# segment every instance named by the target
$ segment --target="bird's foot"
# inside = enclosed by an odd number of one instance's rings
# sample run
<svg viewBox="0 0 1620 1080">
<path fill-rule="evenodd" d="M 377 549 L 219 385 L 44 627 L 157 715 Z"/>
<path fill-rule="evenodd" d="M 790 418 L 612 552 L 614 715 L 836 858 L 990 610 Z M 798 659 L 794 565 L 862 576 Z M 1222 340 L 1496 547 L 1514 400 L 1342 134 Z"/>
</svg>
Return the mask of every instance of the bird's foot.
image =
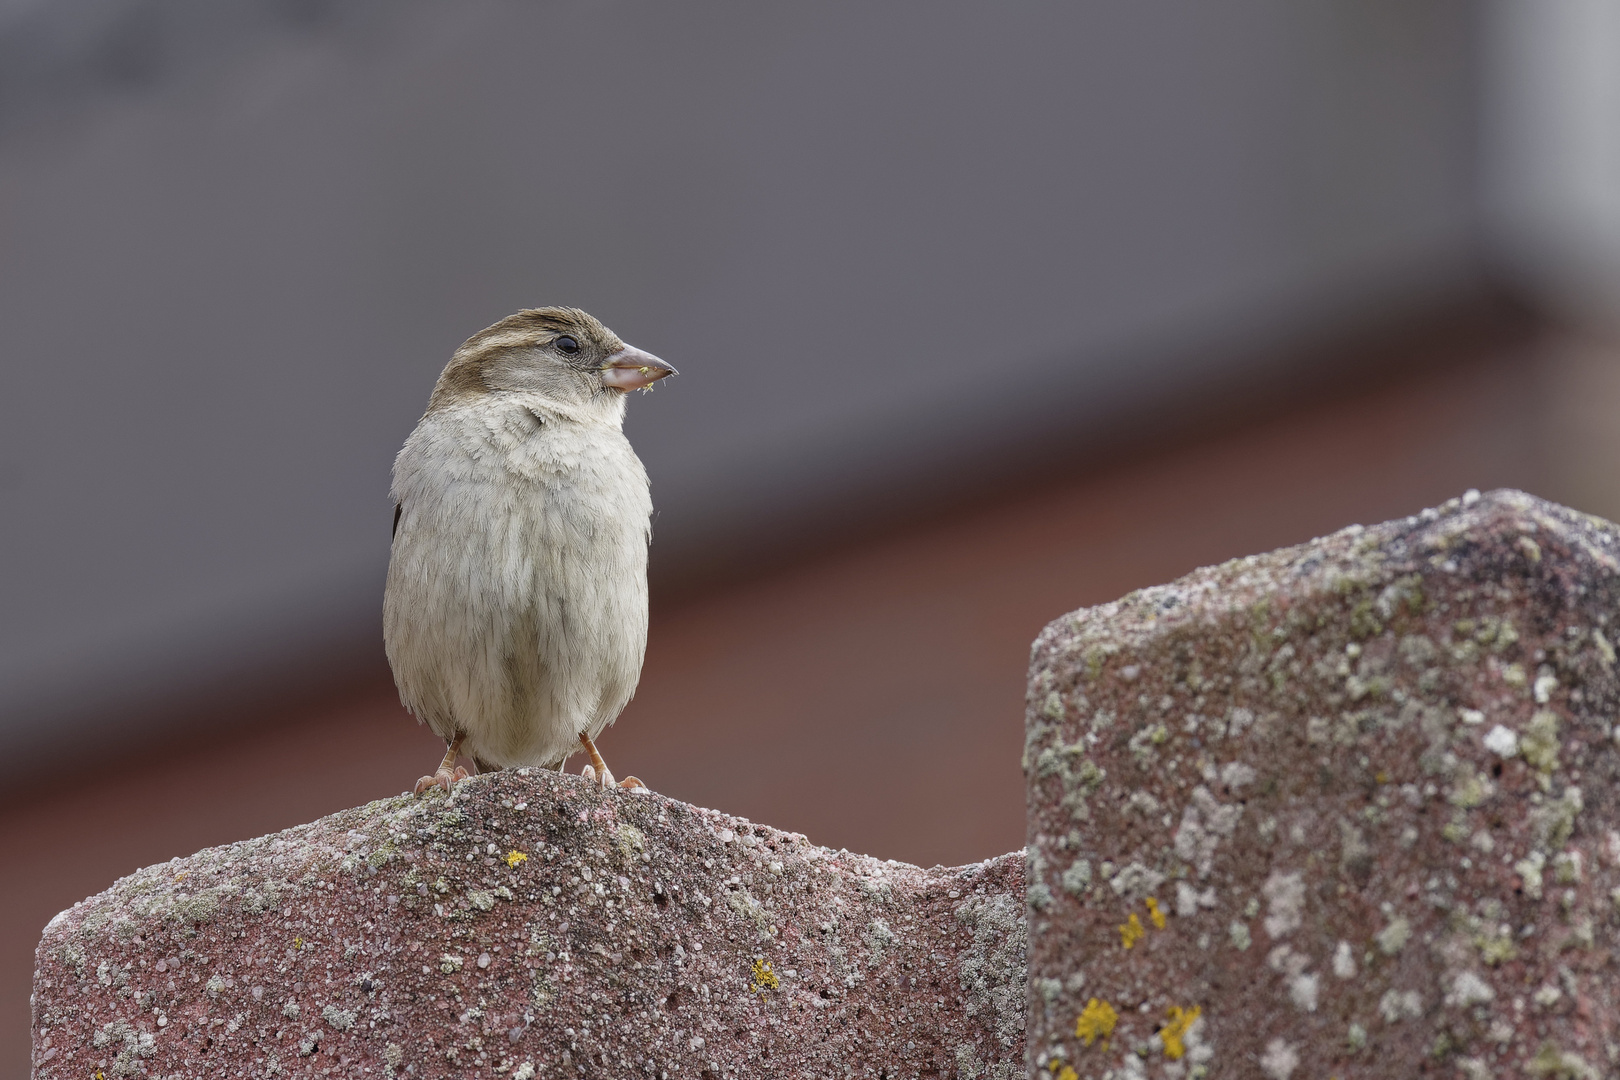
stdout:
<svg viewBox="0 0 1620 1080">
<path fill-rule="evenodd" d="M 439 768 L 433 775 L 420 778 L 415 785 L 414 793 L 420 795 L 434 787 L 442 788 L 448 794 L 451 790 L 454 783 L 467 778 L 469 774 L 465 767 L 456 766 L 453 771 L 444 767 Z"/>
<path fill-rule="evenodd" d="M 588 764 L 582 768 L 582 775 L 588 783 L 598 784 L 602 789 L 606 790 L 615 788 L 629 790 L 639 789 L 648 790 L 646 785 L 638 777 L 630 776 L 621 781 L 616 781 L 611 771 L 606 768 L 605 763 L 599 773 L 592 765 Z"/>
<path fill-rule="evenodd" d="M 464 767 L 457 766 L 456 762 L 466 737 L 465 733 L 457 732 L 447 743 L 446 753 L 434 774 L 420 778 L 414 788 L 414 793 L 420 795 L 434 787 L 441 787 L 447 794 L 451 793 L 453 784 L 470 776 Z"/>
<path fill-rule="evenodd" d="M 592 759 L 592 763 L 584 766 L 581 774 L 588 782 L 598 784 L 605 790 L 616 788 L 631 790 L 648 790 L 643 782 L 632 776 L 621 782 L 615 780 L 588 733 L 580 732 L 579 737 L 580 742 Z"/>
</svg>

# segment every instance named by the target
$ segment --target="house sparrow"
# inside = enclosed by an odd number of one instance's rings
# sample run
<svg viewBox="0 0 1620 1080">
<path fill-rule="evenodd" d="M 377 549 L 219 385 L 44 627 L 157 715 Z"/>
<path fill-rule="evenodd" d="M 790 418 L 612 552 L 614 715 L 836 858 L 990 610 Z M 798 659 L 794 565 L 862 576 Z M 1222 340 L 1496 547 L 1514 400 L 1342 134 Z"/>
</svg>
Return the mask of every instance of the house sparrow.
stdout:
<svg viewBox="0 0 1620 1080">
<path fill-rule="evenodd" d="M 626 344 L 593 316 L 570 307 L 521 310 L 471 337 L 453 354 L 432 392 L 426 411 L 395 460 L 392 493 L 396 506 L 384 605 L 385 648 L 404 706 L 448 743 L 442 765 L 415 785 L 417 793 L 467 777 L 455 760 L 464 753 L 482 770 L 521 766 L 561 767 L 582 746 L 592 759 L 583 772 L 607 788 L 616 783 L 592 741 L 626 706 L 640 678 L 648 626 L 647 568 L 651 504 L 646 472 L 622 431 L 626 394 L 675 373 L 670 364 Z M 644 786 L 632 776 L 619 786 Z"/>
</svg>

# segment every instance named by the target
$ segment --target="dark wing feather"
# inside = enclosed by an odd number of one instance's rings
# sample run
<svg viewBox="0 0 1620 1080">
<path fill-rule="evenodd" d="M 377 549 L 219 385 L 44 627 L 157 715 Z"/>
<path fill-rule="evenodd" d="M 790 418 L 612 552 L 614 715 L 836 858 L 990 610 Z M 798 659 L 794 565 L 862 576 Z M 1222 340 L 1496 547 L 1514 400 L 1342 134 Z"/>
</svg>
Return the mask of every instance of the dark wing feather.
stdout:
<svg viewBox="0 0 1620 1080">
<path fill-rule="evenodd" d="M 397 503 L 395 510 L 391 535 L 391 540 L 397 536 L 398 528 L 402 513 L 402 504 Z"/>
</svg>

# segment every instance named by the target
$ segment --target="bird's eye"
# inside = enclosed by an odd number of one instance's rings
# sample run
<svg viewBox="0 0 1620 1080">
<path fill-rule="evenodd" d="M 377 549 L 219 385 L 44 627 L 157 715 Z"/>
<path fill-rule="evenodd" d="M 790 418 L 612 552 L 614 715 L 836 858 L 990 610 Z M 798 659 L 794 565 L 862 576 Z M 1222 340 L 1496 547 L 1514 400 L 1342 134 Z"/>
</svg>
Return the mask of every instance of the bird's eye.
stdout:
<svg viewBox="0 0 1620 1080">
<path fill-rule="evenodd" d="M 580 347 L 575 338 L 565 335 L 556 339 L 555 344 L 558 349 L 566 354 L 574 354 L 580 352 Z"/>
</svg>

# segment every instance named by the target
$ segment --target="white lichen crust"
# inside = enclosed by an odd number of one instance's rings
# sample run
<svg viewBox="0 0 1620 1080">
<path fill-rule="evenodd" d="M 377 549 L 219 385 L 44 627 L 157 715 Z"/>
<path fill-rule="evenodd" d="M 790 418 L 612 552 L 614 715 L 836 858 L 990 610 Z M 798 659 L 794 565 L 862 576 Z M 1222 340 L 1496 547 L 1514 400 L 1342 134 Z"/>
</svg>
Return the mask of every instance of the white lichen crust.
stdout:
<svg viewBox="0 0 1620 1080">
<path fill-rule="evenodd" d="M 1514 491 L 1464 497 L 1413 517 L 1210 568 L 1051 623 L 1033 647 L 1025 764 L 1029 782 L 1030 1054 L 1031 1075 L 1057 1077 L 1339 1076 L 1598 1076 L 1620 1071 L 1620 996 L 1611 958 L 1620 947 L 1620 752 L 1613 734 L 1620 707 L 1613 620 L 1620 614 L 1620 529 Z"/>
</svg>

